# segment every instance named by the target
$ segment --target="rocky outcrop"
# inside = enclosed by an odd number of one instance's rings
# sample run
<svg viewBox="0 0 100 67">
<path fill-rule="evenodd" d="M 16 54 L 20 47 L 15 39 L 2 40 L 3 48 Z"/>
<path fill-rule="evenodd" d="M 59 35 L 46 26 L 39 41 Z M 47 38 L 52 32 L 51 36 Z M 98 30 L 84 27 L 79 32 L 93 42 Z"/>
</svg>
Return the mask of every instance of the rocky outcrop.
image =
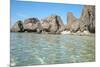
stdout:
<svg viewBox="0 0 100 67">
<path fill-rule="evenodd" d="M 70 30 L 73 23 L 76 19 L 73 14 L 72 12 L 68 12 L 67 15 L 67 19 L 66 30 Z"/>
<path fill-rule="evenodd" d="M 20 21 L 18 21 L 12 26 L 11 31 L 12 32 L 23 32 L 24 30 L 23 26 L 23 22 L 19 20 Z"/>
<path fill-rule="evenodd" d="M 68 12 L 67 17 L 67 21 L 66 30 L 73 32 L 77 32 L 79 29 L 80 20 L 79 20 L 76 18 L 74 16 L 72 12 Z"/>
<path fill-rule="evenodd" d="M 95 6 L 89 5 L 85 5 L 81 16 L 80 19 L 82 22 L 80 24 L 80 30 L 82 31 L 86 30 L 90 32 L 91 33 L 95 33 Z"/>
<path fill-rule="evenodd" d="M 68 12 L 67 15 L 67 25 L 64 25 L 62 20 L 60 16 L 56 15 L 53 15 L 49 16 L 46 18 L 40 21 L 39 19 L 35 18 L 29 18 L 27 19 L 23 22 L 19 20 L 20 21 L 18 21 L 12 26 L 11 31 L 14 32 L 26 32 L 24 31 L 31 32 L 35 32 L 42 33 L 40 32 L 45 33 L 60 34 L 60 33 L 62 34 L 77 33 L 78 31 L 78 35 L 81 31 L 81 33 L 85 31 L 86 34 L 86 31 L 90 33 L 95 33 L 95 6 L 85 5 L 83 9 L 82 13 L 79 19 L 78 19 L 74 16 L 72 12 Z"/>
<path fill-rule="evenodd" d="M 29 18 L 25 20 L 23 24 L 24 28 L 24 31 L 31 32 L 40 32 L 41 30 L 40 26 L 41 27 L 40 21 L 36 18 Z"/>
<path fill-rule="evenodd" d="M 70 31 L 74 33 L 75 33 L 80 30 L 80 25 L 81 21 L 79 20 L 75 20 L 71 26 Z"/>
<path fill-rule="evenodd" d="M 63 23 L 60 17 L 61 16 L 54 15 L 52 15 L 48 17 L 43 20 L 42 20 L 41 24 L 42 26 L 43 32 L 54 33 L 59 33 L 65 29 L 63 28 L 65 28 Z"/>
<path fill-rule="evenodd" d="M 85 31 L 89 31 L 91 33 L 95 33 L 95 6 L 87 5 L 85 5 L 83 9 L 82 13 L 80 17 L 80 19 L 75 18 L 71 12 L 68 12 L 67 17 L 67 21 L 66 30 L 68 30 L 75 33 L 75 32 L 79 31 L 84 32 Z"/>
</svg>

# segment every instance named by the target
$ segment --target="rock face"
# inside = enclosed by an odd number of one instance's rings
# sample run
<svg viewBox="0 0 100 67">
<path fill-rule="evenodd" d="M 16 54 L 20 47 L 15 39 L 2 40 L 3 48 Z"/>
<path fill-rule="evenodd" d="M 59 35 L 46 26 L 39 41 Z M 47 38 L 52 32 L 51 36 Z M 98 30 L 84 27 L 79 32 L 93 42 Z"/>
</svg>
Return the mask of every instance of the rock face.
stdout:
<svg viewBox="0 0 100 67">
<path fill-rule="evenodd" d="M 67 19 L 66 30 L 70 30 L 73 23 L 76 19 L 73 15 L 73 13 L 72 12 L 68 12 L 67 15 Z"/>
<path fill-rule="evenodd" d="M 20 21 L 18 21 L 12 26 L 11 31 L 12 32 L 23 32 L 24 30 L 23 26 L 23 22 L 19 20 Z"/>
<path fill-rule="evenodd" d="M 85 5 L 83 9 L 82 13 L 80 17 L 80 19 L 76 19 L 71 12 L 68 12 L 67 17 L 68 22 L 67 20 L 68 24 L 66 26 L 66 30 L 70 30 L 70 31 L 75 33 L 75 32 L 79 31 L 84 32 L 85 31 L 89 31 L 91 33 L 95 33 L 95 6 Z"/>
<path fill-rule="evenodd" d="M 36 18 L 29 18 L 25 20 L 23 24 L 24 28 L 24 31 L 31 32 L 40 32 L 41 27 L 40 29 L 41 26 L 40 21 Z"/>
<path fill-rule="evenodd" d="M 63 28 L 65 28 L 63 23 L 60 17 L 61 16 L 54 15 L 52 15 L 48 17 L 43 20 L 42 20 L 41 24 L 42 22 L 41 26 L 42 24 L 42 28 L 44 32 L 53 33 L 59 33 L 65 29 Z"/>
<path fill-rule="evenodd" d="M 59 33 L 65 34 L 69 32 L 70 30 L 70 33 L 75 33 L 79 31 L 84 33 L 84 31 L 90 32 L 91 33 L 95 33 L 95 6 L 85 5 L 83 9 L 82 13 L 79 19 L 78 19 L 75 17 L 74 16 L 72 12 L 68 12 L 67 17 L 67 25 L 64 25 L 62 20 L 60 16 L 56 15 L 53 15 L 49 16 L 46 18 L 40 21 L 39 19 L 35 18 L 29 18 L 24 21 L 24 23 L 21 21 L 20 20 L 18 21 L 12 26 L 11 31 L 14 32 L 26 32 L 24 31 L 31 32 L 36 32 L 40 33 L 42 32 L 46 33 L 61 34 Z"/>
<path fill-rule="evenodd" d="M 86 5 L 86 7 L 85 5 L 81 16 L 80 19 L 82 21 L 80 25 L 80 30 L 82 31 L 87 30 L 92 33 L 95 33 L 95 6 Z"/>
<path fill-rule="evenodd" d="M 76 18 L 74 16 L 72 12 L 68 12 L 67 17 L 67 21 L 66 30 L 73 32 L 77 32 L 79 29 L 80 20 L 79 20 Z"/>
<path fill-rule="evenodd" d="M 81 21 L 79 20 L 76 20 L 76 22 L 75 20 L 71 26 L 71 27 L 70 31 L 74 33 L 75 33 L 80 30 L 80 25 Z"/>
</svg>

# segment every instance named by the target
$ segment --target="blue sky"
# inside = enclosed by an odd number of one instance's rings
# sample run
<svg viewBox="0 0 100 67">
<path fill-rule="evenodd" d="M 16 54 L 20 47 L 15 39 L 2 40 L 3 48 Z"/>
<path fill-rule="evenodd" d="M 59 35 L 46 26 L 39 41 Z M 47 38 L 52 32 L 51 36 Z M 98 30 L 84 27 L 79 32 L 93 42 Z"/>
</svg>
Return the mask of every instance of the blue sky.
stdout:
<svg viewBox="0 0 100 67">
<path fill-rule="evenodd" d="M 12 25 L 18 20 L 22 20 L 22 21 L 26 19 L 31 17 L 35 17 L 41 20 L 42 19 L 48 17 L 46 16 L 54 15 L 55 14 L 60 16 L 64 23 L 65 25 L 67 22 L 67 12 L 73 12 L 74 16 L 77 18 L 79 18 L 81 14 L 83 7 L 82 5 L 68 4 L 54 3 L 50 3 L 36 2 L 28 2 L 22 1 L 24 2 L 13 0 L 11 0 L 11 25 Z"/>
</svg>

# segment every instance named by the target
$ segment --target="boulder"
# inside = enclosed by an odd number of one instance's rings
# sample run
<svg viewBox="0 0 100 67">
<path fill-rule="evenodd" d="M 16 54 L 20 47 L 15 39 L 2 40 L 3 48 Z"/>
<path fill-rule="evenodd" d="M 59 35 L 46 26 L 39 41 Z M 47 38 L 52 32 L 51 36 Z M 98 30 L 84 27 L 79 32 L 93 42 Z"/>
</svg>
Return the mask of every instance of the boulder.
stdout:
<svg viewBox="0 0 100 67">
<path fill-rule="evenodd" d="M 69 31 L 73 32 L 74 33 L 78 31 L 79 30 L 81 21 L 79 19 L 75 18 L 72 12 L 68 12 L 67 17 L 67 21 L 66 30 Z"/>
<path fill-rule="evenodd" d="M 80 20 L 83 22 L 81 23 L 80 24 L 80 30 L 83 31 L 85 30 L 90 32 L 91 33 L 95 33 L 95 6 L 89 5 L 85 5 L 81 15 Z"/>
<path fill-rule="evenodd" d="M 50 30 L 49 31 L 50 25 L 48 21 L 44 19 L 45 20 L 41 20 L 41 25 L 44 32 L 49 32 Z"/>
<path fill-rule="evenodd" d="M 19 21 L 18 21 L 12 26 L 11 31 L 12 32 L 24 32 L 23 23 L 20 19 Z"/>
<path fill-rule="evenodd" d="M 76 20 L 76 22 L 75 20 L 71 26 L 70 31 L 74 33 L 75 33 L 80 30 L 80 25 L 81 21 L 80 20 Z"/>
<path fill-rule="evenodd" d="M 41 25 L 39 19 L 35 18 L 29 18 L 25 20 L 23 24 L 24 28 L 25 31 L 30 32 L 40 32 L 41 30 Z"/>
<path fill-rule="evenodd" d="M 50 15 L 52 16 L 49 16 L 43 20 L 42 20 L 41 24 L 43 29 L 43 31 L 50 33 L 59 33 L 65 29 L 63 28 L 65 28 L 63 23 L 60 17 L 61 16 L 54 15 Z"/>
</svg>

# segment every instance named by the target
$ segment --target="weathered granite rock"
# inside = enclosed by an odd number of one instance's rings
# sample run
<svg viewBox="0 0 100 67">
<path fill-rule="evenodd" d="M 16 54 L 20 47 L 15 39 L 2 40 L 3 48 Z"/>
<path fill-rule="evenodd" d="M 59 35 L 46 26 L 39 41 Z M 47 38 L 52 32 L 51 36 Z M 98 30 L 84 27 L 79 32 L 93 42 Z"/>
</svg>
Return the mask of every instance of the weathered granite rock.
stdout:
<svg viewBox="0 0 100 67">
<path fill-rule="evenodd" d="M 66 34 L 71 34 L 71 32 L 69 31 L 63 31 L 59 34 L 65 35 Z"/>
<path fill-rule="evenodd" d="M 32 32 L 37 32 L 41 33 L 39 32 L 47 33 L 51 33 L 55 34 L 59 33 L 60 35 L 60 33 L 64 34 L 69 33 L 65 31 L 70 31 L 71 33 L 75 33 L 79 31 L 81 32 L 88 31 L 91 33 L 95 33 L 95 6 L 86 5 L 85 7 L 84 5 L 84 8 L 80 17 L 80 19 L 75 18 L 72 12 L 68 12 L 67 17 L 67 25 L 64 25 L 62 20 L 60 16 L 56 15 L 53 15 L 49 16 L 46 18 L 40 21 L 38 20 L 40 19 L 34 18 L 29 18 L 24 21 L 24 24 L 22 21 L 18 21 L 12 26 L 11 31 L 14 32 L 25 32 L 23 31 Z"/>
<path fill-rule="evenodd" d="M 72 12 L 68 12 L 67 15 L 67 22 L 70 23 L 71 23 L 77 19 L 73 14 Z"/>
<path fill-rule="evenodd" d="M 79 19 L 75 18 L 72 12 L 68 12 L 67 17 L 67 18 L 66 30 L 76 33 L 74 32 L 77 32 L 78 31 L 80 27 L 80 23 L 81 21 Z"/>
<path fill-rule="evenodd" d="M 23 23 L 20 19 L 19 21 L 18 21 L 12 26 L 11 31 L 12 32 L 24 32 Z"/>
<path fill-rule="evenodd" d="M 50 33 L 59 33 L 65 29 L 63 28 L 65 28 L 63 23 L 60 17 L 61 16 L 54 15 L 50 15 L 52 16 L 49 16 L 43 20 L 42 21 L 42 25 L 43 31 Z"/>
<path fill-rule="evenodd" d="M 80 25 L 81 21 L 79 20 L 75 20 L 71 26 L 70 31 L 74 33 L 75 33 L 80 30 Z"/>
<path fill-rule="evenodd" d="M 82 21 L 80 25 L 80 30 L 82 31 L 86 30 L 92 33 L 95 33 L 95 6 L 89 5 L 85 5 L 82 13 L 80 19 Z"/>
<path fill-rule="evenodd" d="M 59 33 L 65 30 L 65 25 L 64 25 L 62 20 L 59 15 L 58 17 L 57 15 L 57 20 L 59 27 L 58 26 L 59 30 L 58 28 L 57 33 Z"/>
<path fill-rule="evenodd" d="M 44 19 L 45 20 L 41 20 L 41 25 L 44 32 L 50 32 L 49 27 L 50 29 L 50 25 L 48 21 Z"/>
<path fill-rule="evenodd" d="M 67 19 L 66 30 L 70 30 L 73 23 L 76 19 L 73 14 L 72 12 L 68 12 L 67 15 Z"/>
<path fill-rule="evenodd" d="M 41 25 L 39 19 L 35 18 L 29 18 L 25 20 L 23 24 L 24 28 L 25 31 L 30 32 L 40 32 L 41 30 Z"/>
<path fill-rule="evenodd" d="M 81 32 L 85 31 L 89 31 L 91 33 L 95 33 L 95 6 L 89 5 L 85 5 L 83 9 L 82 13 L 80 17 L 80 19 L 75 18 L 71 12 L 68 12 L 67 17 L 67 21 L 68 19 L 67 23 L 68 23 L 66 26 L 66 30 L 70 30 L 70 31 L 75 33 L 76 32 L 80 30 Z"/>
</svg>

